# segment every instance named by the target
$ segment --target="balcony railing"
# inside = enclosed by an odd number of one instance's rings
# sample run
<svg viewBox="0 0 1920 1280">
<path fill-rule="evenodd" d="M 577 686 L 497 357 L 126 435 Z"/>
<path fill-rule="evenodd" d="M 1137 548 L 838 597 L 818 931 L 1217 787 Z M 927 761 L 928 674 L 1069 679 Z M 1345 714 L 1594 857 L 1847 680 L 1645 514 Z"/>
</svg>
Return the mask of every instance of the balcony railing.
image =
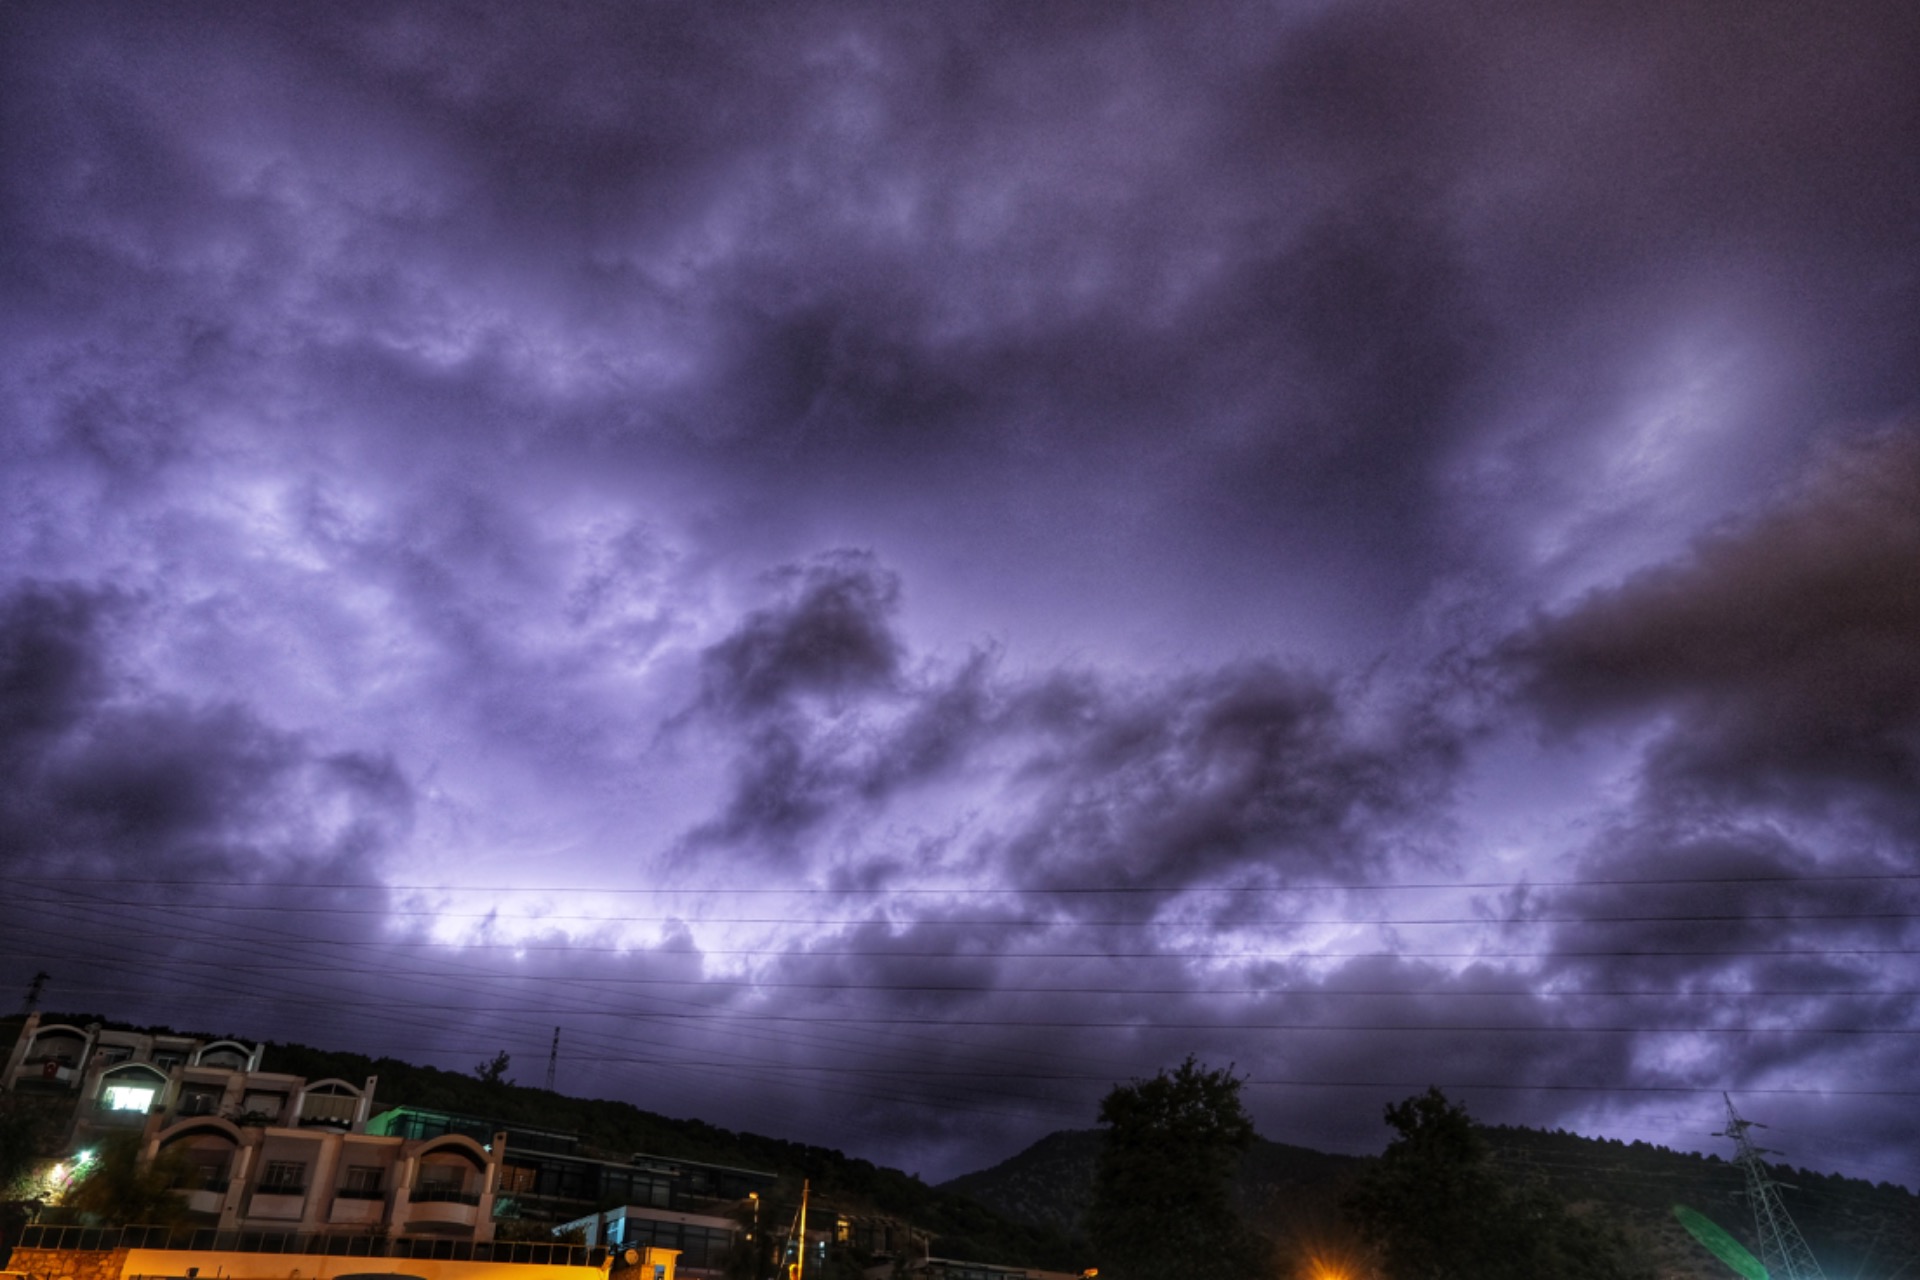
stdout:
<svg viewBox="0 0 1920 1280">
<path fill-rule="evenodd" d="M 223 1193 L 227 1191 L 231 1185 L 229 1176 L 224 1174 L 216 1176 L 194 1173 L 174 1183 L 171 1189 L 181 1191 L 201 1191 Z"/>
<path fill-rule="evenodd" d="M 591 1267 L 597 1268 L 601 1259 L 585 1246 L 528 1242 L 476 1241 L 398 1237 L 360 1233 L 346 1235 L 135 1226 L 108 1228 L 31 1224 L 23 1228 L 17 1248 L 82 1251 L 110 1251 L 122 1248 L 441 1260 Z"/>
<path fill-rule="evenodd" d="M 457 1188 L 434 1186 L 424 1186 L 413 1189 L 409 1194 L 409 1198 L 412 1203 L 447 1203 L 476 1206 L 480 1203 L 480 1195 L 476 1192 L 471 1192 Z"/>
<path fill-rule="evenodd" d="M 307 1096 L 301 1101 L 299 1121 L 301 1125 L 351 1126 L 354 1120 L 359 1099 L 350 1096 L 317 1094 Z"/>
<path fill-rule="evenodd" d="M 95 1126 L 108 1127 L 135 1128 L 144 1125 L 147 1117 L 146 1109 L 132 1110 L 112 1106 L 104 1101 L 98 1101 L 95 1106 L 92 1122 Z"/>
<path fill-rule="evenodd" d="M 386 1193 L 381 1188 L 344 1187 L 336 1190 L 334 1194 L 336 1199 L 363 1200 L 378 1200 L 384 1198 Z"/>
</svg>

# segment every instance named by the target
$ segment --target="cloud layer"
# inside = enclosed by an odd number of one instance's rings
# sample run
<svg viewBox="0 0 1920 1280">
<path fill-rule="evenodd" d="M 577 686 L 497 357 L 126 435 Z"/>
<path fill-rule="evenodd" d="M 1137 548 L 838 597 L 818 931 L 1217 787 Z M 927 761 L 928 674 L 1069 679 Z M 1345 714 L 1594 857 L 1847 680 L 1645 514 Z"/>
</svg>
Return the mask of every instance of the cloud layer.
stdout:
<svg viewBox="0 0 1920 1280">
<path fill-rule="evenodd" d="M 0 852 L 3 983 L 50 971 L 49 1005 L 466 1065 L 507 1046 L 524 1081 L 562 1022 L 561 1088 L 811 1139 L 941 1175 L 987 1163 L 1050 1128 L 1087 1125 L 1106 1086 L 1194 1054 L 1238 1066 L 1269 1137 L 1375 1148 L 1382 1101 L 1440 1082 L 1488 1117 L 1709 1146 L 1721 1088 L 1775 1121 L 1793 1161 L 1913 1182 L 1914 889 L 1920 820 L 1920 271 L 1919 24 L 1883 5 L 1598 5 L 1570 14 L 1399 4 L 1232 6 L 1207 17 L 1077 6 L 917 10 L 819 3 L 716 18 L 698 6 L 10 7 L 0 21 Z"/>
</svg>

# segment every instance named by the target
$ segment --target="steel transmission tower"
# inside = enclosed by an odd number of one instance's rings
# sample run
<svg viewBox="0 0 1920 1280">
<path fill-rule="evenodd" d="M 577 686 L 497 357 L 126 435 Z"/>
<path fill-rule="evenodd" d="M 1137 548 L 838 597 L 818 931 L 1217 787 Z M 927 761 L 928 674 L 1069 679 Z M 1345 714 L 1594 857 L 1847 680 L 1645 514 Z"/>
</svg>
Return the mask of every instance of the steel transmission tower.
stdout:
<svg viewBox="0 0 1920 1280">
<path fill-rule="evenodd" d="M 1766 1126 L 1740 1118 L 1729 1096 L 1723 1093 L 1728 1113 L 1727 1130 L 1714 1136 L 1730 1137 L 1737 1145 L 1736 1163 L 1744 1170 L 1747 1197 L 1752 1203 L 1761 1260 L 1773 1280 L 1826 1280 L 1823 1273 L 1801 1233 L 1790 1217 L 1779 1194 L 1780 1185 L 1771 1178 L 1761 1157 L 1765 1154 L 1780 1154 L 1752 1144 L 1747 1129 Z"/>
</svg>

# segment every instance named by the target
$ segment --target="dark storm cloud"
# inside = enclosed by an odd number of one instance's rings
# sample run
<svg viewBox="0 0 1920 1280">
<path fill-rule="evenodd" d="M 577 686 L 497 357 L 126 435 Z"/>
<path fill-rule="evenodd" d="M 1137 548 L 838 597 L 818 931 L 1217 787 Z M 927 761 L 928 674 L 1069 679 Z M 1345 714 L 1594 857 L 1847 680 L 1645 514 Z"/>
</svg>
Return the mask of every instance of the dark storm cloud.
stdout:
<svg viewBox="0 0 1920 1280">
<path fill-rule="evenodd" d="M 1681 875 L 1701 882 L 1650 887 L 1607 883 L 1542 895 L 1543 912 L 1566 922 L 1542 935 L 1551 947 L 1541 969 L 1544 980 L 1588 991 L 1624 993 L 1619 1001 L 1595 1000 L 1591 1008 L 1630 1026 L 1669 1028 L 1668 1034 L 1635 1036 L 1641 1080 L 1723 1088 L 1820 1078 L 1837 1071 L 1856 1082 L 1903 1061 L 1912 1017 L 1910 978 L 1917 902 L 1909 885 L 1897 879 L 1828 879 L 1861 863 L 1825 858 L 1820 843 L 1797 847 L 1774 830 L 1734 828 L 1715 835 L 1610 831 L 1594 842 L 1587 863 L 1605 877 L 1658 882 Z"/>
<path fill-rule="evenodd" d="M 1539 619 L 1511 643 L 1526 699 L 1559 739 L 1613 730 L 1640 744 L 1630 792 L 1581 849 L 1580 868 L 1598 884 L 1539 892 L 1526 909 L 1550 921 L 1542 977 L 1597 992 L 1632 992 L 1616 1014 L 1672 1033 L 1635 1036 L 1636 1078 L 1688 1086 L 1761 1087 L 1779 1080 L 1905 1078 L 1916 908 L 1911 876 L 1920 762 L 1920 439 L 1904 425 L 1829 445 L 1806 481 L 1765 510 L 1701 537 L 1688 553 Z M 1892 1114 L 1872 1121 L 1891 1135 L 1910 1135 L 1911 1120 Z"/>
<path fill-rule="evenodd" d="M 1031 817 L 1006 841 L 1005 868 L 1034 867 L 1040 882 L 1176 887 L 1242 871 L 1261 879 L 1361 877 L 1413 849 L 1415 840 L 1403 825 L 1410 816 L 1431 823 L 1443 816 L 1451 742 L 1403 734 L 1412 716 L 1371 738 L 1357 726 L 1340 690 L 1311 675 L 1257 663 L 1181 679 L 1145 689 L 1101 689 L 1069 728 L 1050 736 L 1017 773 L 1039 796 Z M 1050 692 L 1040 689 L 1032 698 L 1044 705 Z"/>
<path fill-rule="evenodd" d="M 778 606 L 750 614 L 733 633 L 707 651 L 708 697 L 728 713 L 748 717 L 787 705 L 798 695 L 814 694 L 833 702 L 887 689 L 899 673 L 900 645 L 890 625 L 899 597 L 899 581 L 861 554 L 846 553 L 781 571 L 775 578 L 788 597 Z"/>
<path fill-rule="evenodd" d="M 900 585 L 869 557 L 842 553 L 777 575 L 786 592 L 779 605 L 755 611 L 705 654 L 707 711 L 737 725 L 721 746 L 734 755 L 734 784 L 722 819 L 693 833 L 697 844 L 720 842 L 751 856 L 757 839 L 783 844 L 823 826 L 845 832 L 880 818 L 892 804 L 954 779 L 988 780 L 996 793 L 983 828 L 948 850 L 947 857 L 1001 883 L 1030 889 L 1091 883 L 1177 893 L 1181 887 L 1239 875 L 1263 882 L 1365 876 L 1424 852 L 1420 828 L 1443 822 L 1450 779 L 1463 746 L 1457 732 L 1421 705 L 1394 707 L 1368 727 L 1355 703 L 1365 690 L 1266 662 L 1158 681 L 1106 681 L 1089 674 L 1058 673 L 1028 680 L 999 673 L 992 654 L 979 651 L 949 674 L 912 660 L 891 626 Z M 899 881 L 912 882 L 916 869 L 907 861 L 873 850 Z"/>
<path fill-rule="evenodd" d="M 1642 803 L 1674 817 L 1727 805 L 1819 813 L 1857 809 L 1911 833 L 1919 821 L 1920 769 L 1920 435 L 1904 428 L 1836 448 L 1810 484 L 1780 508 L 1703 539 L 1684 560 L 1643 573 L 1538 623 L 1515 647 L 1529 679 L 1526 694 L 1552 722 L 1569 726 L 1611 718 L 1666 720 L 1644 760 Z"/>
<path fill-rule="evenodd" d="M 1105 21 L 1004 9 L 942 20 L 797 7 L 716 27 L 677 7 L 532 18 L 484 5 L 461 19 L 401 10 L 227 15 L 190 38 L 159 22 L 146 59 L 116 59 L 57 24 L 20 19 L 45 65 L 123 82 L 118 92 L 21 95 L 22 132 L 57 174 L 74 153 L 112 148 L 104 174 L 155 172 L 134 189 L 64 186 L 90 215 L 54 234 L 51 199 L 21 202 L 37 241 L 62 248 L 21 268 L 70 282 L 76 254 L 143 261 L 149 342 L 173 325 L 211 337 L 243 394 L 245 354 L 318 344 L 336 355 L 302 375 L 360 402 L 353 419 L 419 448 L 443 438 L 657 452 L 683 435 L 726 442 L 706 483 L 760 489 L 798 473 L 831 489 L 849 473 L 922 480 L 951 458 L 1110 475 L 1175 556 L 1205 551 L 1232 582 L 1270 540 L 1303 541 L 1361 585 L 1392 562 L 1409 574 L 1446 544 L 1435 474 L 1509 396 L 1490 383 L 1567 349 L 1572 381 L 1631 387 L 1631 338 L 1605 326 L 1677 257 L 1764 300 L 1817 288 L 1827 310 L 1870 296 L 1894 319 L 1911 291 L 1866 287 L 1899 246 L 1906 184 L 1867 158 L 1899 123 L 1903 24 L 1809 20 L 1766 8 L 1726 31 L 1695 14 L 1543 16 L 1490 40 L 1491 13 L 1349 9 L 1268 26 L 1245 14 L 1216 28 L 1134 14 Z M 588 334 L 589 386 L 529 400 L 507 315 Z M 491 331 L 491 342 L 463 338 L 465 370 L 395 399 L 376 369 L 451 328 Z M 289 73 L 271 86 L 230 58 L 210 86 L 184 94 L 195 39 Z M 685 371 L 661 382 L 607 359 L 671 332 Z M 1889 350 L 1855 402 L 1816 409 L 1858 411 L 1911 391 Z M 202 227 L 218 227 L 240 272 L 194 270 Z M 1668 48 L 1712 49 L 1707 84 Z M 268 107 L 248 130 L 219 109 L 233 100 Z M 1833 183 L 1851 156 L 1875 186 Z M 1804 216 L 1820 189 L 1820 253 Z M 136 251 L 162 216 L 171 238 Z"/>
<path fill-rule="evenodd" d="M 363 939 L 378 927 L 379 894 L 341 891 L 340 881 L 367 881 L 408 836 L 413 788 L 389 758 L 359 751 L 320 752 L 234 703 L 197 705 L 149 689 L 127 669 L 126 640 L 143 625 L 141 600 L 46 581 L 23 585 L 0 601 L 0 859 L 10 887 L 1 908 L 10 938 L 59 937 L 40 946 L 35 962 L 58 971 L 56 987 L 196 1018 L 209 994 L 262 1012 L 223 969 L 232 948 L 256 938 L 287 938 L 281 910 L 358 910 L 341 923 L 346 937 Z M 72 942 L 112 936 L 110 949 Z M 153 913 L 177 912 L 169 926 L 156 923 Z"/>
<path fill-rule="evenodd" d="M 239 932 L 270 966 L 274 936 L 366 949 L 342 989 L 420 987 L 408 1025 L 351 1019 L 319 982 L 296 993 L 317 1031 L 465 1065 L 510 1042 L 522 1081 L 564 1009 L 586 1089 L 629 1097 L 643 1055 L 650 1101 L 963 1164 L 1089 1114 L 1100 1086 L 1194 1052 L 1324 1082 L 1421 1062 L 1454 1081 L 1911 1079 L 1873 1040 L 1849 1076 L 1820 1036 L 1755 1040 L 1750 1059 L 1657 1035 L 1590 1036 L 1578 1024 L 1682 1025 L 1700 1009 L 1652 990 L 1776 984 L 1808 1029 L 1901 1016 L 1840 992 L 1865 969 L 1843 951 L 1899 941 L 1867 887 L 1808 877 L 1911 865 L 1916 773 L 1914 456 L 1905 425 L 1850 453 L 1834 439 L 1909 416 L 1919 396 L 1920 21 L 1898 6 L 1374 4 L 1225 8 L 785 6 L 725 15 L 676 5 L 10 6 L 0 13 L 1 593 L 8 602 L 4 823 L 34 867 L 81 846 L 114 868 L 201 869 L 281 895 Z M 1375 1145 L 1376 1097 L 1350 1113 L 1276 1086 L 1260 1096 L 1268 1130 Z M 1715 870 L 1808 881 L 1799 909 L 1839 918 L 1773 922 L 1771 888 L 1567 885 Z M 1472 911 L 1368 897 L 1384 881 L 1541 882 Z M 799 888 L 789 932 L 755 936 L 724 887 Z M 765 1023 L 822 975 L 852 986 L 805 996 L 846 1027 Z M 1538 757 L 1500 759 L 1521 718 L 1552 729 Z M 1788 503 L 1765 496 L 1823 451 L 1838 459 Z M 1636 955 L 1695 947 L 1716 902 L 1725 957 Z M 1514 1119 L 1576 1115 L 1551 1096 L 1512 1094 Z M 1247 1024 L 1358 1024 L 1390 1029 L 1269 1034 Z M 1026 991 L 1038 970 L 1103 997 Z M 929 1012 L 956 1030 L 851 1020 Z M 1487 696 L 1489 671 L 1516 680 L 1519 707 Z M 1133 889 L 1124 914 L 1076 889 Z M 856 1064 L 886 1097 L 831 1082 Z M 1254 891 L 1360 884 L 1306 899 Z M 953 885 L 952 901 L 882 891 Z"/>
<path fill-rule="evenodd" d="M 1718 832 L 1657 827 L 1608 830 L 1589 848 L 1588 865 L 1607 880 L 1595 885 L 1538 892 L 1522 916 L 1569 921 L 1551 928 L 1546 976 L 1578 976 L 1586 986 L 1673 993 L 1756 990 L 1800 993 L 1798 1004 L 1783 999 L 1773 1012 L 1813 1010 L 1825 992 L 1874 987 L 1913 930 L 1914 895 L 1896 880 L 1824 878 L 1863 866 L 1855 860 L 1829 861 L 1821 847 L 1797 844 L 1775 829 L 1724 824 Z M 1660 883 L 1686 876 L 1687 883 Z"/>
<path fill-rule="evenodd" d="M 202 874 L 246 880 L 303 877 L 302 864 L 362 873 L 407 834 L 412 790 L 390 760 L 357 752 L 319 753 L 234 705 L 189 706 L 169 697 L 153 697 L 113 669 L 113 633 L 138 622 L 138 603 L 61 584 L 33 584 L 11 594 L 0 607 L 0 761 L 5 761 L 5 843 L 10 871 L 19 875 Z"/>
<path fill-rule="evenodd" d="M 839 555 L 776 575 L 777 603 L 751 611 L 706 654 L 707 692 L 677 734 L 717 727 L 733 773 L 722 816 L 689 834 L 687 857 L 733 864 L 777 853 L 787 870 L 807 868 L 829 887 L 804 908 L 815 929 L 763 963 L 767 992 L 735 1009 L 776 1009 L 859 1030 L 858 1049 L 785 1054 L 787 1064 L 838 1061 L 877 1080 L 862 1119 L 875 1141 L 939 1149 L 981 1122 L 1013 1126 L 1031 1107 L 1054 1108 L 1122 1061 L 1144 1071 L 1197 1050 L 1279 1069 L 1268 1035 L 1247 1032 L 1247 1021 L 1303 1026 L 1327 1017 L 1313 990 L 1251 1002 L 1221 997 L 1187 953 L 1245 928 L 1269 951 L 1301 947 L 1309 934 L 1290 918 L 1310 909 L 1222 890 L 1351 881 L 1426 862 L 1444 828 L 1464 737 L 1420 701 L 1266 662 L 1157 679 L 1108 677 L 1092 671 L 1009 672 L 1003 653 L 979 648 L 951 665 L 916 653 L 897 632 L 898 582 L 870 558 Z M 1393 1038 L 1350 1049 L 1326 1034 L 1284 1057 L 1306 1079 L 1337 1074 Z M 1549 1011 L 1533 1008 L 1501 1054 L 1505 1062 L 1554 1069 Z M 798 1115 L 830 1104 L 804 1080 L 774 1087 Z M 957 881 L 976 890 L 953 905 L 923 894 L 925 886 Z M 1465 1048 L 1442 1059 L 1466 1071 L 1486 1064 Z M 1419 1000 L 1388 1009 L 1388 1024 Z"/>
<path fill-rule="evenodd" d="M 1256 1020 L 1302 1029 L 1264 1039 L 1265 1054 L 1242 1059 L 1255 1079 L 1312 1082 L 1325 1086 L 1346 1082 L 1417 1078 L 1449 1081 L 1449 1092 L 1467 1102 L 1476 1116 L 1491 1124 L 1540 1114 L 1544 1103 L 1524 1091 L 1528 1083 L 1549 1082 L 1564 1086 L 1600 1085 L 1634 1076 L 1634 1040 L 1618 1034 L 1594 1034 L 1587 1028 L 1608 1022 L 1589 1001 L 1560 999 L 1498 960 L 1459 967 L 1416 958 L 1382 955 L 1346 961 L 1322 974 L 1270 975 L 1276 992 L 1259 1002 Z M 1256 1092 L 1267 1105 L 1300 1125 L 1325 1124 L 1329 1141 L 1367 1150 L 1378 1140 L 1366 1127 L 1377 1115 L 1310 1120 L 1313 1094 L 1274 1087 Z"/>
</svg>

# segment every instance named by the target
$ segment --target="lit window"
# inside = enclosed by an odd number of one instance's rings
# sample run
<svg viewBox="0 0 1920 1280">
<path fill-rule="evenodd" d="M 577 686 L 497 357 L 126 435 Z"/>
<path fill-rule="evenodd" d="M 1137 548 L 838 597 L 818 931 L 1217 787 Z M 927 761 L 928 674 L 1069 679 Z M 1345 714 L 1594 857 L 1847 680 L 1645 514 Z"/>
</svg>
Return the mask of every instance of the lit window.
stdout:
<svg viewBox="0 0 1920 1280">
<path fill-rule="evenodd" d="M 146 1111 L 150 1108 L 157 1089 L 149 1086 L 109 1085 L 104 1092 L 105 1109 L 116 1111 Z"/>
</svg>

